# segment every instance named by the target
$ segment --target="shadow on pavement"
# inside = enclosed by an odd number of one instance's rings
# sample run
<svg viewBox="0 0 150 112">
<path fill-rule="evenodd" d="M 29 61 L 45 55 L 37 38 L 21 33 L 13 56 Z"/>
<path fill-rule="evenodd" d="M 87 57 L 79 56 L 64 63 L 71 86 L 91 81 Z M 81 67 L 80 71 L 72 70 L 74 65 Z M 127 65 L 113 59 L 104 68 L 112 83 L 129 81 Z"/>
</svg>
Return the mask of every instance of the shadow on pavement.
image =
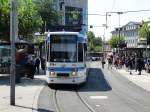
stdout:
<svg viewBox="0 0 150 112">
<path fill-rule="evenodd" d="M 16 83 L 16 86 L 37 86 L 42 84 L 46 84 L 46 82 L 44 78 L 40 78 L 39 75 L 35 75 L 35 78 L 33 79 L 28 78 L 24 77 L 21 78 L 21 82 L 20 83 Z M 10 76 L 0 76 L 0 86 L 4 85 L 9 86 L 10 84 Z"/>
<path fill-rule="evenodd" d="M 10 76 L 0 76 L 0 86 L 3 85 L 10 85 Z"/>
<path fill-rule="evenodd" d="M 86 83 L 84 84 L 78 85 L 80 86 L 74 85 L 67 85 L 69 84 L 63 85 L 54 85 L 48 86 L 52 89 L 67 91 L 73 91 L 77 89 L 78 89 L 78 91 L 82 92 L 86 92 L 101 91 L 108 91 L 112 90 L 111 86 L 110 85 L 105 78 L 103 73 L 101 69 L 97 68 L 90 68 L 89 70 L 88 79 Z"/>
<path fill-rule="evenodd" d="M 106 80 L 104 75 L 101 69 L 97 68 L 90 68 L 89 71 L 88 78 L 87 82 L 84 86 L 80 87 L 78 91 L 83 92 L 89 92 L 92 91 L 90 92 L 95 91 L 111 91 L 112 89 L 108 81 Z"/>
<path fill-rule="evenodd" d="M 40 108 L 42 109 L 38 109 L 38 112 L 53 112 L 55 111 L 46 110 L 48 109 L 44 109 Z"/>
<path fill-rule="evenodd" d="M 14 105 L 17 107 L 28 109 L 32 110 L 32 112 L 53 112 L 55 111 L 51 111 L 46 109 L 39 108 L 41 109 L 30 108 L 32 107 L 27 107 L 19 105 Z"/>
<path fill-rule="evenodd" d="M 19 105 L 15 105 L 15 107 L 18 107 L 28 109 L 33 110 L 37 110 L 37 109 L 29 107 L 27 107 Z"/>
</svg>

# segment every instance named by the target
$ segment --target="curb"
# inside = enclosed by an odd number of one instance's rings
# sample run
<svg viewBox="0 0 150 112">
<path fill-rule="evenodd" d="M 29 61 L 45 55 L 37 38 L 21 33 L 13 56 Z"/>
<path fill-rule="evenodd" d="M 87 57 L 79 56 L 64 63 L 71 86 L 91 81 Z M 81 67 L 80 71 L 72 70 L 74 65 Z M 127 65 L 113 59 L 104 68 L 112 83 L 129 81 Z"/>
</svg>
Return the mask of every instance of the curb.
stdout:
<svg viewBox="0 0 150 112">
<path fill-rule="evenodd" d="M 41 92 L 45 86 L 45 83 L 42 83 L 42 88 L 41 86 L 38 90 L 37 88 L 33 101 L 32 108 L 32 112 L 38 112 L 38 98 Z"/>
</svg>

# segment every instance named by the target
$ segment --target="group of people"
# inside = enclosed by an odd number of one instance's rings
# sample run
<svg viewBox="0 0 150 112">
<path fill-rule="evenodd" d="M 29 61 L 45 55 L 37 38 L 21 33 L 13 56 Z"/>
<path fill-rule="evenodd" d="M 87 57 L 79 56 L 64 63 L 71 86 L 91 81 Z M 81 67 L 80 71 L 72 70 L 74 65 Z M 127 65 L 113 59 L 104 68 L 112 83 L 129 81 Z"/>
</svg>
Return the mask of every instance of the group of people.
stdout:
<svg viewBox="0 0 150 112">
<path fill-rule="evenodd" d="M 145 66 L 143 58 L 140 58 L 133 55 L 129 56 L 121 55 L 120 56 L 118 55 L 112 56 L 114 55 L 109 55 L 111 56 L 107 56 L 107 59 L 108 69 L 112 68 L 112 66 L 113 64 L 116 69 L 120 69 L 124 67 L 125 67 L 127 71 L 129 71 L 130 74 L 132 74 L 132 70 L 135 69 L 135 71 L 138 71 L 138 74 L 141 75 L 142 68 L 143 69 L 145 69 Z M 102 64 L 102 68 L 104 68 L 104 65 L 106 60 L 103 56 L 101 59 Z"/>
<path fill-rule="evenodd" d="M 40 58 L 39 56 L 34 56 L 36 55 L 29 54 L 24 50 L 21 51 L 19 53 L 19 50 L 16 54 L 16 66 L 17 64 L 16 69 L 17 67 L 19 71 L 16 70 L 16 72 L 17 72 L 23 76 L 25 75 L 26 76 L 29 78 L 33 79 L 36 72 L 38 75 L 40 72 L 40 64 L 41 66 L 41 67 L 44 71 L 45 69 L 45 60 Z"/>
</svg>

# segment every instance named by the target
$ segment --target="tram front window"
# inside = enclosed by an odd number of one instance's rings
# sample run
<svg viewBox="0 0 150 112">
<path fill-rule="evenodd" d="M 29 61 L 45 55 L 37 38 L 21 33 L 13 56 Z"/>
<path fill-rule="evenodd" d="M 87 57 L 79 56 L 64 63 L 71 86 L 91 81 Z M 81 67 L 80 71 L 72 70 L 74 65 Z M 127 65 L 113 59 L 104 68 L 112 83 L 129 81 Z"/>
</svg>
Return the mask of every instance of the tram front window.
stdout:
<svg viewBox="0 0 150 112">
<path fill-rule="evenodd" d="M 76 36 L 62 35 L 64 36 L 60 35 L 56 35 L 58 36 L 52 36 L 51 39 L 51 44 L 50 61 L 53 62 L 76 62 L 77 60 L 77 53 L 76 40 Z"/>
</svg>

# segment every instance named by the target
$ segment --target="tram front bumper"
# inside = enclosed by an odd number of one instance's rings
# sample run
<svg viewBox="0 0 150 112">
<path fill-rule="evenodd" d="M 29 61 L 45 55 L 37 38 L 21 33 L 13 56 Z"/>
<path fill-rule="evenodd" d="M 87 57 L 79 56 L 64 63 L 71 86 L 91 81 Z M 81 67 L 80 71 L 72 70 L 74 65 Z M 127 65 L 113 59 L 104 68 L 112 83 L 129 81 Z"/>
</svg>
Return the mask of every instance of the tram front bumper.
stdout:
<svg viewBox="0 0 150 112">
<path fill-rule="evenodd" d="M 45 78 L 47 79 L 47 83 L 50 84 L 80 84 L 86 82 L 86 74 L 85 76 L 79 77 L 56 77 L 58 78 L 50 77 Z"/>
</svg>

